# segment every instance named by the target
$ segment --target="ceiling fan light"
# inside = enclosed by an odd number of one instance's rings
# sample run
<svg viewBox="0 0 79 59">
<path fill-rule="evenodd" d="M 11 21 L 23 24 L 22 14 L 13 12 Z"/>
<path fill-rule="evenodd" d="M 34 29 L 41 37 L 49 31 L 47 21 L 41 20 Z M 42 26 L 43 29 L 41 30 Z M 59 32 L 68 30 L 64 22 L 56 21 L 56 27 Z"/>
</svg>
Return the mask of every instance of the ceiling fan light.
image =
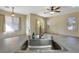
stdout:
<svg viewBox="0 0 79 59">
<path fill-rule="evenodd" d="M 54 14 L 56 12 L 50 12 L 50 14 Z"/>
<path fill-rule="evenodd" d="M 14 12 L 13 14 L 12 12 L 11 16 L 15 16 Z"/>
</svg>

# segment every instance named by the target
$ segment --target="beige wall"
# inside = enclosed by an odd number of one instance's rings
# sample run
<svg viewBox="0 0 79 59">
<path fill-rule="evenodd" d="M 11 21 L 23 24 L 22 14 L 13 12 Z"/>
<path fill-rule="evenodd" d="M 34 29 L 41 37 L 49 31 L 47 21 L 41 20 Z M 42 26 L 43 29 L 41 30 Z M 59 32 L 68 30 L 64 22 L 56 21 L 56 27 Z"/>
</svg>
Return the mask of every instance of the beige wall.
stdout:
<svg viewBox="0 0 79 59">
<path fill-rule="evenodd" d="M 5 16 L 0 14 L 0 33 L 2 33 L 4 28 L 4 20 L 5 18 L 3 17 Z"/>
<path fill-rule="evenodd" d="M 17 32 L 12 33 L 13 35 L 26 34 L 26 16 L 21 14 L 16 14 L 14 15 L 20 17 L 21 21 L 20 19 L 20 30 Z M 6 11 L 0 10 L 0 14 L 3 15 L 5 15 L 10 16 L 11 14 L 11 13 Z M 0 32 L 2 28 L 1 25 L 3 22 L 3 25 L 6 23 L 3 21 L 2 20 L 5 20 L 3 19 L 1 20 L 1 17 L 0 18 Z M 11 34 L 11 33 L 10 32 L 10 34 Z"/>
<path fill-rule="evenodd" d="M 43 34 L 45 31 L 45 19 L 43 17 L 32 14 L 30 16 L 30 22 L 31 26 L 30 24 L 31 28 L 31 32 L 33 33 L 34 32 L 37 34 L 39 34 L 39 31 L 37 21 L 40 21 L 42 26 L 41 25 L 42 31 Z"/>
<path fill-rule="evenodd" d="M 47 32 L 50 33 L 54 33 L 68 35 L 75 36 L 79 37 L 79 12 L 74 12 L 74 13 L 62 15 L 63 16 L 54 16 L 47 19 L 47 23 L 51 26 L 48 28 L 47 26 Z M 77 21 L 76 25 L 78 25 L 78 26 L 77 30 L 73 31 L 71 31 L 67 30 L 67 18 L 72 16 L 76 17 Z M 50 23 L 52 24 L 49 24 Z"/>
</svg>

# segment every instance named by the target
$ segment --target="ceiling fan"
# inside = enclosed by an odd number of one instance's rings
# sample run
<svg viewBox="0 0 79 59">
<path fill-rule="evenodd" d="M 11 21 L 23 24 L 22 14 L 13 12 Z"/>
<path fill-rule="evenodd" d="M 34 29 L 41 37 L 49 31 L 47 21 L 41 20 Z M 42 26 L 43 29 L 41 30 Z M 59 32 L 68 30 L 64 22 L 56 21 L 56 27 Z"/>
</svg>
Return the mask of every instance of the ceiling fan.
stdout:
<svg viewBox="0 0 79 59">
<path fill-rule="evenodd" d="M 52 6 L 51 7 L 46 9 L 48 11 L 44 12 L 44 14 L 51 13 L 49 14 L 54 14 L 56 12 L 57 13 L 62 12 L 58 10 L 62 7 Z"/>
<path fill-rule="evenodd" d="M 11 7 L 11 16 L 15 16 L 14 10 L 16 8 L 12 6 L 13 7 L 9 6 L 5 6 L 5 8 L 10 9 Z"/>
</svg>

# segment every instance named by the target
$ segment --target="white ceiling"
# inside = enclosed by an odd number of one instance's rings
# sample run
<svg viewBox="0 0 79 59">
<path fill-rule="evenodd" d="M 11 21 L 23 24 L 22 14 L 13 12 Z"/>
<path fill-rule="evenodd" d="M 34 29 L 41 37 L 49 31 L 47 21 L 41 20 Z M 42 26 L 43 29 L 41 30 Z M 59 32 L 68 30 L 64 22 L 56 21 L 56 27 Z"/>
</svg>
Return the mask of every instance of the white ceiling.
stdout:
<svg viewBox="0 0 79 59">
<path fill-rule="evenodd" d="M 60 6 L 62 7 L 58 10 L 62 11 L 59 13 L 54 13 L 53 15 L 49 14 L 44 14 L 44 12 L 48 10 L 45 10 L 50 7 L 48 6 L 15 6 L 15 11 L 14 9 L 15 13 L 19 13 L 24 14 L 26 15 L 31 13 L 39 15 L 45 17 L 49 17 L 57 15 L 61 15 L 74 12 L 79 11 L 79 7 L 77 6 L 78 7 L 65 6 Z M 11 6 L 0 6 L 0 9 L 7 11 L 12 11 L 12 10 Z"/>
</svg>

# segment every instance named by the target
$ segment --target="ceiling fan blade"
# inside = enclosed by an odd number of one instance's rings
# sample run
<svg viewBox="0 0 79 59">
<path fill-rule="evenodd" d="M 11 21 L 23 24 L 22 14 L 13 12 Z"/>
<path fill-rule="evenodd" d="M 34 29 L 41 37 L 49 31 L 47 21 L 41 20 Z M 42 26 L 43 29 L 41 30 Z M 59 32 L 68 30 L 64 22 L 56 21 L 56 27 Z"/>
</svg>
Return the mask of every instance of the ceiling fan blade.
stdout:
<svg viewBox="0 0 79 59">
<path fill-rule="evenodd" d="M 62 7 L 58 7 L 54 10 L 57 10 L 61 8 Z"/>
<path fill-rule="evenodd" d="M 62 12 L 60 11 L 53 11 L 56 12 Z"/>
</svg>

